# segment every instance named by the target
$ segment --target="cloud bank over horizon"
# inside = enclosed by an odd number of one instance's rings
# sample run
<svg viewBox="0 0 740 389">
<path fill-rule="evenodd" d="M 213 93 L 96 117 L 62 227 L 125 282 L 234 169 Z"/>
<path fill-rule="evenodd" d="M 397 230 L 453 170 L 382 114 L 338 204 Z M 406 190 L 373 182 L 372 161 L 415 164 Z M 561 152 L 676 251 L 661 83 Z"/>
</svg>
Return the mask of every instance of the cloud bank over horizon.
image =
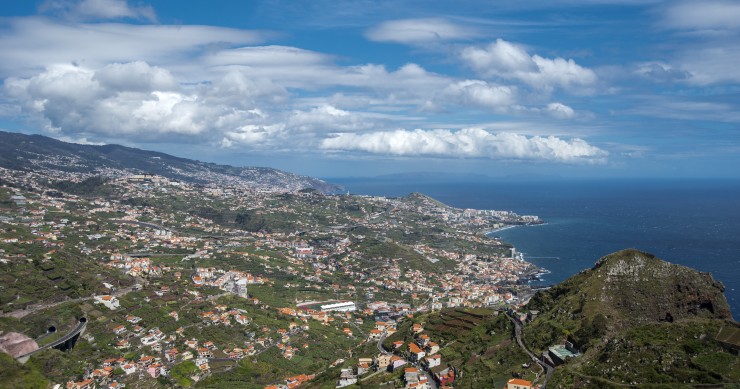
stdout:
<svg viewBox="0 0 740 389">
<path fill-rule="evenodd" d="M 376 132 L 361 134 L 341 133 L 332 138 L 325 139 L 321 144 L 322 148 L 332 150 L 355 150 L 378 154 L 385 154 L 397 156 L 429 156 L 469 158 L 540 160 L 565 163 L 585 162 L 603 163 L 608 153 L 577 138 L 566 140 L 553 136 L 544 137 L 536 136 L 530 137 L 506 132 L 494 133 L 478 128 L 466 128 L 458 131 L 442 130 L 426 130 L 417 129 L 412 131 L 402 130 Z"/>
</svg>

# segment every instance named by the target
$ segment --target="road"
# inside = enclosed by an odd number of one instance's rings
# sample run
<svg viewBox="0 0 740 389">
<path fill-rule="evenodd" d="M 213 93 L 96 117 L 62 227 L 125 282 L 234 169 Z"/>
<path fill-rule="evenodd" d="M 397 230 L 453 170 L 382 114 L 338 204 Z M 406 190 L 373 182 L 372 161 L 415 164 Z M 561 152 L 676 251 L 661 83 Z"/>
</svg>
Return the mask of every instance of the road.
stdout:
<svg viewBox="0 0 740 389">
<path fill-rule="evenodd" d="M 380 352 L 385 355 L 389 353 L 388 350 L 387 352 L 383 346 L 383 343 L 387 337 L 388 336 L 387 332 L 380 337 L 377 343 L 377 347 Z"/>
<path fill-rule="evenodd" d="M 95 296 L 89 296 L 73 299 L 69 299 L 53 303 L 39 304 L 29 306 L 24 309 L 21 309 L 1 314 L 0 317 L 7 317 L 22 318 L 30 314 L 43 310 L 55 307 L 64 304 L 93 300 Z M 133 286 L 121 289 L 120 289 L 110 295 L 117 297 L 124 296 L 133 290 Z"/>
<path fill-rule="evenodd" d="M 76 327 L 71 331 L 61 338 L 49 344 L 39 348 L 26 354 L 20 356 L 15 359 L 22 360 L 27 360 L 27 358 L 36 353 L 47 349 L 55 347 L 64 343 L 81 333 L 85 328 L 87 323 L 86 319 L 81 319 Z"/>
<path fill-rule="evenodd" d="M 515 326 L 515 337 L 518 344 L 523 351 L 530 356 L 533 361 L 540 365 L 546 372 L 544 381 L 543 382 L 541 388 L 544 389 L 547 387 L 547 383 L 551 377 L 555 369 L 555 367 L 541 360 L 525 346 L 521 338 L 522 328 L 521 324 L 511 316 L 507 312 L 506 315 L 511 321 Z"/>
</svg>

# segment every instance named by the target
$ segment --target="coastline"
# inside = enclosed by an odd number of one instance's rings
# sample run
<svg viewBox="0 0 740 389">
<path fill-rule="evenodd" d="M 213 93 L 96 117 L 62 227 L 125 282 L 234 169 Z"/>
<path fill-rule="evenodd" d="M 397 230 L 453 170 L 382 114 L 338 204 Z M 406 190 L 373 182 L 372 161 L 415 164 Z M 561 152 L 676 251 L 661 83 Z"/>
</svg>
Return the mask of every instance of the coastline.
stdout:
<svg viewBox="0 0 740 389">
<path fill-rule="evenodd" d="M 544 281 L 541 276 L 552 273 L 549 269 L 537 265 L 532 262 L 527 260 L 521 252 L 517 252 L 518 255 L 511 257 L 527 263 L 533 268 L 521 275 L 518 282 L 524 282 L 529 283 L 535 281 Z M 512 247 L 513 251 L 516 252 L 516 247 L 512 244 L 501 239 L 501 238 L 493 236 L 494 233 L 511 229 L 516 227 L 529 226 L 535 226 L 547 224 L 546 222 L 533 224 L 518 224 L 508 225 L 488 231 L 482 232 L 487 238 L 501 242 Z"/>
<path fill-rule="evenodd" d="M 491 238 L 490 234 L 494 234 L 493 233 L 502 231 L 517 227 L 519 227 L 522 225 L 509 225 L 502 227 L 484 232 L 484 235 L 490 238 Z"/>
</svg>

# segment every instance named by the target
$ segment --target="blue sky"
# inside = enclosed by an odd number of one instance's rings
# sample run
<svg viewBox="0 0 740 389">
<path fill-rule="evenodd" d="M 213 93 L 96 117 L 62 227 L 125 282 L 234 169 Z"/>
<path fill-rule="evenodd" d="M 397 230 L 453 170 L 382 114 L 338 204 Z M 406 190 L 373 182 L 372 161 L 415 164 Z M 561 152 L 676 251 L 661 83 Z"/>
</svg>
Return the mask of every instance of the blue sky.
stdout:
<svg viewBox="0 0 740 389">
<path fill-rule="evenodd" d="M 493 176 L 528 175 L 578 177 L 740 177 L 740 2 L 724 1 L 555 0 L 520 2 L 459 1 L 208 1 L 49 0 L 5 3 L 0 10 L 0 79 L 0 130 L 42 134 L 79 143 L 118 143 L 213 162 L 274 167 L 319 177 L 368 176 L 405 172 L 480 173 Z"/>
</svg>

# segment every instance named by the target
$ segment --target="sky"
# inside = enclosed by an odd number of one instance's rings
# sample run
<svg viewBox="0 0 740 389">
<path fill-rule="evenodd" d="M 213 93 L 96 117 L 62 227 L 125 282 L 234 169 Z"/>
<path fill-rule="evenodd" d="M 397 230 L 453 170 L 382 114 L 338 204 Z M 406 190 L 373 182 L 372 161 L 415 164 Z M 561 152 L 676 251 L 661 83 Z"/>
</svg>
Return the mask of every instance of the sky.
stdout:
<svg viewBox="0 0 740 389">
<path fill-rule="evenodd" d="M 509 2 L 475 1 L 294 0 L 234 1 L 45 0 L 4 2 L 0 10 L 0 130 L 45 135 L 74 143 L 121 144 L 200 160 L 242 166 L 267 166 L 319 177 L 374 176 L 399 173 L 480 174 L 492 176 L 593 177 L 677 177 L 740 178 L 740 1 L 556 0 Z"/>
</svg>

